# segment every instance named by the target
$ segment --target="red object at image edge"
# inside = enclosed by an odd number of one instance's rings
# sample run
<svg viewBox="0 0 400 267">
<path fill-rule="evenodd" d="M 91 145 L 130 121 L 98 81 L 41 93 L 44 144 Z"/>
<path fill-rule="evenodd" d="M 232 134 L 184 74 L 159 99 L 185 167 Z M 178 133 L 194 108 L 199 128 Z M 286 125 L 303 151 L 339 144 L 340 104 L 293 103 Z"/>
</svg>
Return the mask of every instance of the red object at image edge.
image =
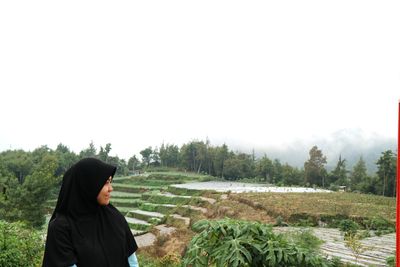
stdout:
<svg viewBox="0 0 400 267">
<path fill-rule="evenodd" d="M 396 266 L 400 266 L 400 214 L 400 201 L 399 197 L 400 187 L 400 154 L 400 142 L 399 144 L 400 138 L 400 102 L 399 100 L 398 121 L 398 134 L 397 145 L 398 143 L 397 152 L 397 181 L 396 185 L 397 189 L 396 192 L 397 196 L 396 199 L 397 203 L 396 208 Z"/>
</svg>

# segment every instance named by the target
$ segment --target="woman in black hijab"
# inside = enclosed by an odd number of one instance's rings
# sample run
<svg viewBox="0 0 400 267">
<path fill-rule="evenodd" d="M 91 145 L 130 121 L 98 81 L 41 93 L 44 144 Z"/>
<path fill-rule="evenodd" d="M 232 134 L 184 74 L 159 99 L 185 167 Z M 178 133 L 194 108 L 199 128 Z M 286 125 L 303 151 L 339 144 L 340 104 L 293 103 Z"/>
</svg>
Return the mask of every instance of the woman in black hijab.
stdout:
<svg viewBox="0 0 400 267">
<path fill-rule="evenodd" d="M 109 204 L 110 194 L 112 190 L 111 181 L 117 168 L 94 158 L 85 158 L 73 165 L 64 175 L 62 185 L 56 206 L 49 223 L 43 263 L 42 267 L 69 267 L 75 265 L 79 267 L 125 267 L 136 266 L 131 262 L 137 260 L 134 253 L 138 247 L 127 223 L 124 217 L 116 208 Z"/>
</svg>

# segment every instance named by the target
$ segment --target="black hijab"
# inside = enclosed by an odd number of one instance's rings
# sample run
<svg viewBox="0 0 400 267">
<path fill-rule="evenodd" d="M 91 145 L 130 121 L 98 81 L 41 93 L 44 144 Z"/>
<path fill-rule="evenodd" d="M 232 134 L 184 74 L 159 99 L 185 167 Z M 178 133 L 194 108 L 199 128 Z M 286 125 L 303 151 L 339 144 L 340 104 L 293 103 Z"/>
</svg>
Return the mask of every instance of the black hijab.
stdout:
<svg viewBox="0 0 400 267">
<path fill-rule="evenodd" d="M 45 251 L 43 262 L 43 267 L 66 267 L 75 264 L 79 267 L 129 267 L 128 257 L 137 250 L 137 245 L 126 221 L 122 214 L 112 205 L 100 206 L 97 202 L 97 196 L 110 176 L 114 175 L 117 168 L 94 158 L 85 158 L 73 165 L 64 175 L 63 180 L 56 207 L 49 222 Z"/>
</svg>

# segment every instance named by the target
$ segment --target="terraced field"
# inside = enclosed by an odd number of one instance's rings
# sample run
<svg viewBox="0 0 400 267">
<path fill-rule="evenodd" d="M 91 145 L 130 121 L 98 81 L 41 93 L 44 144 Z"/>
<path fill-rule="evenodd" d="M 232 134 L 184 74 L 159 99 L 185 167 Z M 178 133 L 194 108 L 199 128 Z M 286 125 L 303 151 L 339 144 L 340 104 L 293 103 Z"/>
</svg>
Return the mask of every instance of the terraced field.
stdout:
<svg viewBox="0 0 400 267">
<path fill-rule="evenodd" d="M 232 218 L 252 220 L 251 212 L 259 215 L 256 220 L 261 216 L 271 216 L 278 215 L 284 219 L 293 217 L 289 212 L 294 208 L 288 204 L 296 203 L 296 212 L 306 212 L 313 213 L 309 205 L 302 205 L 303 209 L 310 209 L 302 211 L 298 205 L 306 200 L 317 198 L 312 204 L 319 203 L 328 198 L 331 202 L 341 196 L 333 193 L 325 194 L 321 193 L 309 194 L 288 193 L 282 194 L 261 193 L 233 194 L 212 193 L 188 188 L 171 186 L 188 182 L 202 181 L 203 176 L 195 177 L 179 173 L 174 174 L 158 173 L 136 177 L 116 177 L 114 181 L 111 202 L 125 217 L 140 247 L 147 247 L 157 243 L 157 239 L 161 236 L 170 235 L 181 229 L 190 229 L 191 220 L 199 217 L 212 219 L 219 213 Z M 314 234 L 325 242 L 321 247 L 321 252 L 329 257 L 339 257 L 343 261 L 364 266 L 385 266 L 386 258 L 394 253 L 395 247 L 395 234 L 371 237 L 362 240 L 363 245 L 369 248 L 356 260 L 350 249 L 346 247 L 341 233 L 338 229 L 318 227 L 312 227 Z M 347 203 L 353 202 L 353 198 L 344 203 L 335 204 L 333 211 L 325 211 L 319 206 L 317 212 L 333 213 L 353 206 Z M 366 202 L 387 206 L 386 199 L 382 200 L 367 196 Z M 275 227 L 275 231 L 283 232 L 295 229 L 291 227 Z M 390 205 L 387 209 L 383 210 L 382 215 L 393 212 Z M 325 209 L 333 205 L 324 205 Z M 175 236 L 174 239 L 180 239 L 180 236 Z M 342 195 L 345 199 L 350 196 Z M 391 219 L 393 217 L 388 215 L 387 218 Z M 54 200 L 49 204 L 54 205 Z M 360 201 L 364 199 L 356 197 Z M 368 208 L 373 210 L 374 206 Z M 282 207 L 284 211 L 278 210 Z M 171 249 L 168 246 L 165 250 Z"/>
<path fill-rule="evenodd" d="M 119 177 L 114 180 L 111 202 L 120 212 L 124 214 L 127 221 L 140 246 L 145 246 L 152 245 L 155 241 L 155 235 L 149 231 L 156 229 L 162 234 L 169 234 L 175 230 L 175 228 L 166 226 L 165 223 L 168 219 L 169 222 L 174 221 L 187 227 L 190 225 L 191 218 L 180 215 L 186 212 L 195 213 L 206 213 L 207 209 L 203 207 L 209 203 L 215 203 L 214 199 L 199 196 L 201 191 L 176 188 L 169 185 L 171 185 L 193 180 L 201 177 L 186 176 L 183 174 L 168 174 L 158 173 L 154 175 L 144 175 L 140 177 Z"/>
</svg>

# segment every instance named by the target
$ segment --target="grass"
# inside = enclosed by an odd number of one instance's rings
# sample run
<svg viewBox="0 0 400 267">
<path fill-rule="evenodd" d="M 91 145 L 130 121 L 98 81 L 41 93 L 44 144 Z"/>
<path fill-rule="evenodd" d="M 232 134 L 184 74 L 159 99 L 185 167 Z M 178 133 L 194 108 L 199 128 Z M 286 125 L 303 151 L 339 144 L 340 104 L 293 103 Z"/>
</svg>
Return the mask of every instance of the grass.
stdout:
<svg viewBox="0 0 400 267">
<path fill-rule="evenodd" d="M 112 185 L 114 190 L 117 191 L 127 192 L 134 193 L 141 193 L 153 190 L 159 190 L 166 189 L 167 187 L 167 185 L 163 186 L 157 186 L 145 185 L 133 184 L 113 183 Z"/>
<path fill-rule="evenodd" d="M 144 211 L 157 212 L 164 214 L 167 214 L 173 212 L 176 208 L 177 207 L 172 207 L 161 205 L 158 203 L 142 203 L 139 208 Z"/>
<path fill-rule="evenodd" d="M 133 208 L 138 207 L 144 202 L 140 199 L 126 199 L 122 198 L 120 199 L 116 198 L 112 198 L 110 202 L 111 202 L 111 204 L 118 208 L 123 207 L 128 207 Z"/>
<path fill-rule="evenodd" d="M 159 223 L 158 222 L 162 221 L 163 218 L 154 217 L 150 215 L 144 214 L 139 213 L 134 211 L 135 210 L 132 210 L 128 212 L 126 216 L 133 218 L 140 219 L 138 220 L 143 220 L 148 222 L 153 218 L 155 218 L 156 219 L 152 221 Z"/>
<path fill-rule="evenodd" d="M 198 206 L 199 205 L 206 204 L 207 202 L 202 200 L 198 197 L 186 198 L 182 196 L 169 196 L 154 194 L 142 194 L 142 200 L 144 200 L 147 202 L 160 204 L 164 204 L 185 205 L 194 205 Z"/>
<path fill-rule="evenodd" d="M 131 176 L 116 176 L 113 178 L 113 182 L 121 182 L 121 181 L 130 179 Z"/>
<path fill-rule="evenodd" d="M 149 231 L 153 226 L 152 224 L 146 225 L 147 224 L 142 224 L 132 223 L 128 222 L 129 227 L 132 229 L 142 231 Z"/>
<path fill-rule="evenodd" d="M 208 181 L 212 180 L 216 180 L 216 178 L 208 175 L 199 174 L 190 172 L 166 171 L 151 172 L 146 175 L 132 176 L 127 176 L 115 177 L 113 185 L 114 190 L 122 192 L 138 193 L 142 193 L 151 191 L 154 192 L 155 190 L 166 191 L 179 195 L 188 195 L 193 196 L 202 194 L 202 192 L 198 190 L 183 189 L 179 188 L 171 187 L 171 185 L 176 184 L 180 184 L 189 182 Z"/>
<path fill-rule="evenodd" d="M 141 194 L 139 193 L 134 193 L 119 191 L 113 191 L 111 194 L 112 198 L 118 198 L 116 199 L 127 198 L 140 198 L 141 196 Z"/>
<path fill-rule="evenodd" d="M 257 209 L 266 211 L 270 216 L 276 217 L 280 216 L 286 221 L 291 222 L 302 219 L 307 219 L 309 216 L 317 218 L 327 218 L 331 217 L 360 219 L 380 217 L 391 222 L 395 222 L 395 217 L 396 203 L 395 198 L 391 198 L 373 195 L 350 193 L 287 193 L 283 194 L 275 193 L 245 193 L 241 194 L 231 194 L 231 199 L 247 204 Z"/>
<path fill-rule="evenodd" d="M 200 190 L 189 189 L 176 187 L 170 186 L 167 189 L 167 191 L 173 194 L 177 195 L 194 196 L 198 196 L 202 195 L 203 192 Z"/>
<path fill-rule="evenodd" d="M 140 266 L 153 267 L 179 267 L 183 266 L 181 264 L 180 255 L 174 254 L 168 254 L 162 257 L 154 257 L 154 255 L 150 255 L 145 251 L 140 251 L 137 256 L 140 264 Z"/>
<path fill-rule="evenodd" d="M 124 215 L 125 215 L 130 211 L 134 209 L 135 208 L 129 207 L 117 206 L 116 208 Z"/>
</svg>

